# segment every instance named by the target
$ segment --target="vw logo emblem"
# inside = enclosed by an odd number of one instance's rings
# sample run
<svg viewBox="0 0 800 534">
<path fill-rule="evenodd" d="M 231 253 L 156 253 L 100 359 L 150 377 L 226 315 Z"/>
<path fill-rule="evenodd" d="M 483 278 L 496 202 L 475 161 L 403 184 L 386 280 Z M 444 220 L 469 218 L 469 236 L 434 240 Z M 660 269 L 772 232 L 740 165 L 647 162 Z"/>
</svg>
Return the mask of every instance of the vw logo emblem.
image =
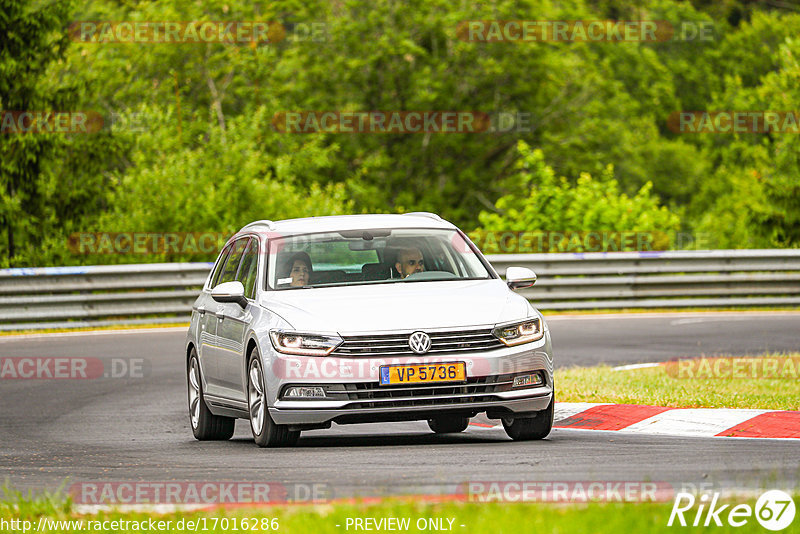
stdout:
<svg viewBox="0 0 800 534">
<path fill-rule="evenodd" d="M 418 331 L 410 335 L 409 342 L 409 346 L 414 353 L 421 354 L 427 353 L 431 347 L 431 340 L 429 335 L 424 332 Z"/>
</svg>

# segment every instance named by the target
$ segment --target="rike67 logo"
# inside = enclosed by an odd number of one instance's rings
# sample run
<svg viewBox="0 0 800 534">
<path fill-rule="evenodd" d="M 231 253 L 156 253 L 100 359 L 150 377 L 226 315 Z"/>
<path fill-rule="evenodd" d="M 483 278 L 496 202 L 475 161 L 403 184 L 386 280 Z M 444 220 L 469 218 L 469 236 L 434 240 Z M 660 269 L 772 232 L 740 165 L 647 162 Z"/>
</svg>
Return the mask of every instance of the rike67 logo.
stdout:
<svg viewBox="0 0 800 534">
<path fill-rule="evenodd" d="M 772 531 L 781 531 L 791 525 L 794 519 L 796 511 L 796 506 L 791 496 L 781 490 L 770 490 L 760 496 L 753 507 L 747 504 L 740 504 L 733 506 L 729 504 L 719 505 L 720 494 L 715 492 L 712 497 L 707 493 L 703 493 L 697 500 L 694 494 L 682 492 L 677 493 L 667 525 L 672 526 L 676 524 L 682 526 L 701 526 L 708 527 L 712 525 L 719 526 L 728 525 L 732 527 L 740 527 L 745 525 L 754 517 L 761 526 Z M 694 505 L 698 504 L 697 509 L 693 512 Z"/>
</svg>

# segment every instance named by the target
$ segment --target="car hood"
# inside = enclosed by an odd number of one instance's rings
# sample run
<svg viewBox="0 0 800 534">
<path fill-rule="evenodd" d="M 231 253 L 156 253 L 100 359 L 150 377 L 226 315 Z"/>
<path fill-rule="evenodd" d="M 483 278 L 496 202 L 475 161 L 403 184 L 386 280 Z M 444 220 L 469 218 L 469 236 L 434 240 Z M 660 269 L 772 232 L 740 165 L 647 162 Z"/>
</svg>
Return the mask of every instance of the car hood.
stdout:
<svg viewBox="0 0 800 534">
<path fill-rule="evenodd" d="M 459 328 L 487 325 L 522 319 L 533 314 L 532 308 L 525 298 L 510 291 L 502 280 L 433 281 L 408 283 L 374 284 L 321 288 L 312 288 L 269 292 L 264 305 L 285 319 L 291 328 L 301 331 L 338 332 L 342 334 L 376 331 L 448 328 Z"/>
</svg>

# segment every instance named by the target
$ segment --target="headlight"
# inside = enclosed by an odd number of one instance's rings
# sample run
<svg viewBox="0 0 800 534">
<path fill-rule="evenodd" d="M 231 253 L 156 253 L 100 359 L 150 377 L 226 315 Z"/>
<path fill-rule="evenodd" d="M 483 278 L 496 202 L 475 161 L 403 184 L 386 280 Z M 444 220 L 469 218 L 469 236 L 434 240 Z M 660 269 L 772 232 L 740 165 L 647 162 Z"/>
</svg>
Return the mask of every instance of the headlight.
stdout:
<svg viewBox="0 0 800 534">
<path fill-rule="evenodd" d="M 344 341 L 337 335 L 303 333 L 280 330 L 270 330 L 270 336 L 273 346 L 277 351 L 285 354 L 289 354 L 311 356 L 327 356 Z"/>
<path fill-rule="evenodd" d="M 541 322 L 539 318 L 535 318 L 520 323 L 496 327 L 492 332 L 495 336 L 508 346 L 512 346 L 534 341 L 541 339 L 544 334 Z"/>
</svg>

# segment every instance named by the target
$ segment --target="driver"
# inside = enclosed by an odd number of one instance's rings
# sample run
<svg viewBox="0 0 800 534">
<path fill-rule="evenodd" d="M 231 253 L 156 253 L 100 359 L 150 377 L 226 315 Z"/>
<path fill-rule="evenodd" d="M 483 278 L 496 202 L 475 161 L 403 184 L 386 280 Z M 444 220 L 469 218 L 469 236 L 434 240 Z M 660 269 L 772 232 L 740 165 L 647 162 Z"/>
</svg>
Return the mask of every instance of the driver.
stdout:
<svg viewBox="0 0 800 534">
<path fill-rule="evenodd" d="M 413 247 L 408 247 L 404 248 L 400 248 L 397 253 L 397 260 L 395 264 L 396 269 L 402 278 L 405 278 L 414 273 L 423 272 L 425 269 L 423 256 L 419 248 Z"/>
</svg>

